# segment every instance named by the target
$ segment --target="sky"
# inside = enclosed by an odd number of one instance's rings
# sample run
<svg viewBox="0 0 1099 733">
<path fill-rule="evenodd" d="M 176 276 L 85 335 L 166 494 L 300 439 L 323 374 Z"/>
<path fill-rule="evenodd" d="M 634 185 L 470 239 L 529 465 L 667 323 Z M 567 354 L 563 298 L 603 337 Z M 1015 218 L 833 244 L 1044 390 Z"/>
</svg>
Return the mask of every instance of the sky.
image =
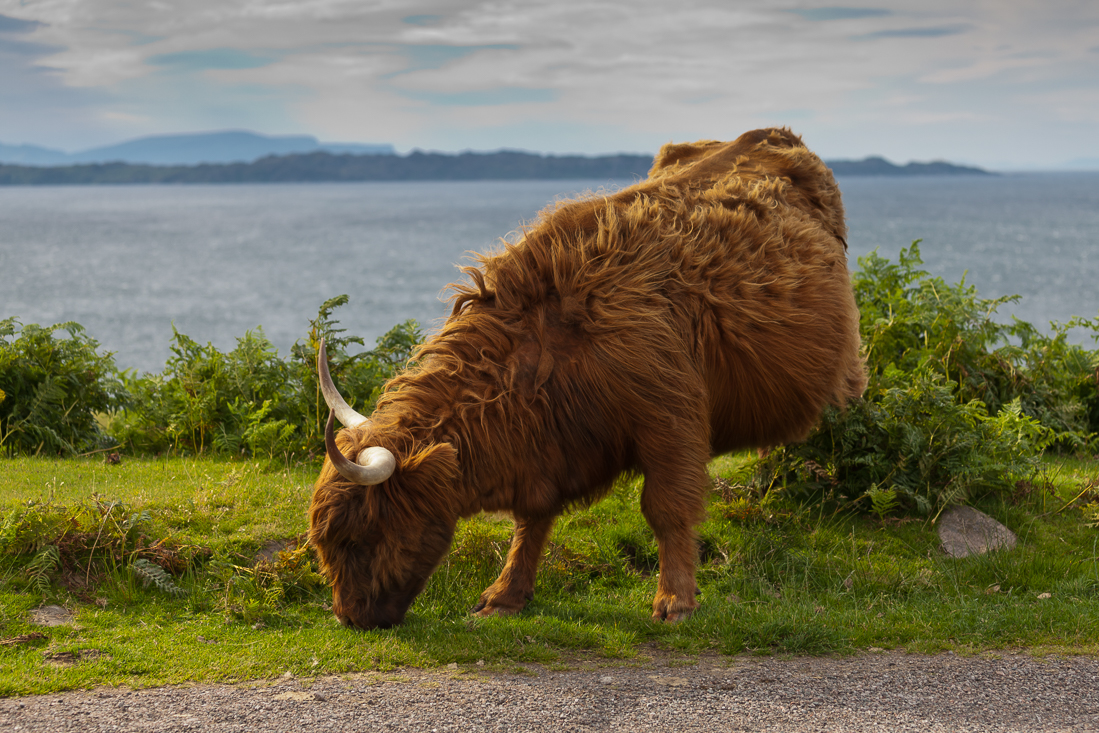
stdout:
<svg viewBox="0 0 1099 733">
<path fill-rule="evenodd" d="M 789 126 L 824 158 L 886 157 L 895 162 L 943 160 L 1004 170 L 1062 167 L 1068 160 L 1099 159 L 1099 6 L 1097 0 L 903 0 L 842 6 L 787 0 L 483 0 L 0 0 L 0 143 L 38 145 L 72 152 L 147 135 L 242 129 L 268 134 L 311 134 L 326 142 L 392 143 L 400 152 L 517 149 L 556 153 L 654 152 L 665 142 L 732 138 L 757 126 Z"/>
</svg>

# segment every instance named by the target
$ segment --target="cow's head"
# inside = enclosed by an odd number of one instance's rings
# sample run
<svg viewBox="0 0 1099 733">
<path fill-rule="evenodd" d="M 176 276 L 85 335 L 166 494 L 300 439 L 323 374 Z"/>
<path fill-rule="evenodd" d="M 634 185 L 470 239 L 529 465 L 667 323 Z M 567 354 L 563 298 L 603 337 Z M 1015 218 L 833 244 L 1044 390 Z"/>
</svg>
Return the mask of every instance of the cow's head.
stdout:
<svg viewBox="0 0 1099 733">
<path fill-rule="evenodd" d="M 333 586 L 333 611 L 342 624 L 363 629 L 386 628 L 399 623 L 450 545 L 457 517 L 451 488 L 458 474 L 457 454 L 449 443 L 417 444 L 376 425 L 352 409 L 337 392 L 329 374 L 323 341 L 317 358 L 321 389 L 331 410 L 325 432 L 327 459 L 314 489 L 310 511 L 310 541 L 317 550 L 323 571 Z M 347 427 L 337 438 L 334 432 L 334 416 Z"/>
</svg>

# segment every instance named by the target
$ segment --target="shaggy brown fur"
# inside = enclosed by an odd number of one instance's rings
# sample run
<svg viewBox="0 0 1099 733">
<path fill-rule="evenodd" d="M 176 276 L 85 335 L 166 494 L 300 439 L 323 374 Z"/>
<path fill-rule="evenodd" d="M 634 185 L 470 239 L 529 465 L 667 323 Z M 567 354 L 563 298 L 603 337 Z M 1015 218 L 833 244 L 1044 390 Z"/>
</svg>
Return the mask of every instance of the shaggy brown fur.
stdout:
<svg viewBox="0 0 1099 733">
<path fill-rule="evenodd" d="M 570 505 L 597 502 L 624 470 L 644 474 L 641 509 L 658 539 L 661 565 L 653 618 L 678 620 L 696 609 L 696 524 L 703 514 L 709 458 L 732 449 L 779 445 L 805 437 L 826 404 L 840 405 L 863 392 L 866 377 L 859 353 L 858 316 L 849 281 L 842 202 L 831 172 L 789 130 L 769 129 L 747 133 L 731 143 L 708 141 L 662 148 L 647 180 L 612 195 L 559 203 L 548 208 L 514 245 L 466 270 L 473 283 L 456 287 L 453 312 L 439 333 L 420 348 L 413 367 L 390 383 L 367 429 L 341 431 L 340 448 L 351 458 L 370 445 L 386 446 L 397 458 L 396 474 L 378 486 L 349 484 L 327 462 L 314 489 L 310 535 L 334 588 L 334 611 L 343 622 L 365 629 L 396 624 L 448 548 L 457 519 L 483 511 L 508 511 L 517 525 L 505 569 L 473 610 L 483 615 L 518 612 L 533 595 L 536 567 L 556 516 Z"/>
</svg>

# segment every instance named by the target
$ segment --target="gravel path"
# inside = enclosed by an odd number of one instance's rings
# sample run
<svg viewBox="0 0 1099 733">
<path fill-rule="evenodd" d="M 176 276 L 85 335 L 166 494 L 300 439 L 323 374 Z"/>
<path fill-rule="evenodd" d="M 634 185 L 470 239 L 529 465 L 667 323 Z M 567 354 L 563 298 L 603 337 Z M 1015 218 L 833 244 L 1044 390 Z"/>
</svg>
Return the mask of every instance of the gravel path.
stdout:
<svg viewBox="0 0 1099 733">
<path fill-rule="evenodd" d="M 560 672 L 533 667 L 528 674 L 491 673 L 475 666 L 433 671 L 411 670 L 317 678 L 285 678 L 245 685 L 196 685 L 141 690 L 107 689 L 0 700 L 0 731 L 195 731 L 263 733 L 289 731 L 565 731 L 889 731 L 1099 731 L 1099 658 L 1007 655 L 995 659 L 879 653 L 844 659 L 798 658 L 703 657 L 695 663 L 659 655 L 648 663 L 599 668 L 578 663 L 576 669 Z"/>
</svg>

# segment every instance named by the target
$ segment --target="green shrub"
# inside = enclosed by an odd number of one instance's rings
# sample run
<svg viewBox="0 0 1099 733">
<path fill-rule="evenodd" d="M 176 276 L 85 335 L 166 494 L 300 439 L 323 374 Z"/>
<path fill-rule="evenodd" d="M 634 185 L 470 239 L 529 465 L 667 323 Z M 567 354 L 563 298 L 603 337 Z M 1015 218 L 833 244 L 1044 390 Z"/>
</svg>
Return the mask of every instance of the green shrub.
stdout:
<svg viewBox="0 0 1099 733">
<path fill-rule="evenodd" d="M 224 560 L 211 561 L 208 590 L 216 597 L 216 607 L 230 616 L 251 624 L 273 616 L 288 605 L 310 600 L 320 600 L 328 597 L 328 582 L 319 574 L 312 548 L 303 540 L 275 554 L 269 559 L 261 558 L 248 567 Z"/>
<path fill-rule="evenodd" d="M 995 491 L 1010 492 L 1016 477 L 1030 476 L 1037 471 L 1039 458 L 1054 436 L 1052 431 L 1024 414 L 1017 400 L 990 417 L 981 400 L 958 401 L 956 385 L 925 364 L 908 373 L 891 366 L 873 380 L 866 394 L 843 411 L 827 408 L 819 426 L 804 443 L 774 449 L 763 461 L 761 474 L 772 485 L 782 483 L 789 495 L 799 499 L 822 499 L 884 516 L 903 508 L 930 515 L 951 504 L 970 503 L 982 493 Z"/>
<path fill-rule="evenodd" d="M 951 504 L 972 502 L 980 493 L 1011 490 L 1015 480 L 1031 476 L 1041 453 L 1052 445 L 1064 450 L 1093 449 L 1099 409 L 1099 353 L 1067 342 L 1067 329 L 1082 326 L 1099 332 L 1099 321 L 1078 318 L 1054 328 L 1049 337 L 1021 320 L 1005 325 L 992 320 L 998 307 L 1018 296 L 986 300 L 963 281 L 952 286 L 918 268 L 922 264 L 917 241 L 893 263 L 873 253 L 860 259 L 853 283 L 861 315 L 860 327 L 870 379 L 866 393 L 842 411 L 830 408 L 805 442 L 773 450 L 759 465 L 757 491 L 782 486 L 790 496 L 831 500 L 840 506 L 885 514 L 903 510 L 934 513 Z"/>
<path fill-rule="evenodd" d="M 33 324 L 22 325 L 13 317 L 0 322 L 0 450 L 13 454 L 73 455 L 107 446 L 107 438 L 97 422 L 96 414 L 116 408 L 123 391 L 116 374 L 112 354 L 98 354 L 98 342 L 86 335 L 81 325 L 69 322 L 43 327 Z M 70 337 L 60 339 L 53 337 L 56 330 L 65 330 Z"/>
<path fill-rule="evenodd" d="M 274 424 L 281 437 L 282 428 L 290 427 L 285 419 L 283 405 L 292 398 L 291 372 L 260 329 L 247 332 L 232 351 L 223 354 L 211 344 L 203 346 L 174 329 L 172 353 L 162 374 L 124 375 L 128 395 L 127 408 L 113 419 L 109 429 L 116 438 L 136 452 L 161 452 L 172 449 L 198 453 L 212 451 L 239 453 L 249 448 L 249 440 L 264 424 Z"/>
<path fill-rule="evenodd" d="M 1052 324 L 1052 336 L 1041 333 L 1029 323 L 1015 321 L 1011 334 L 1019 340 L 1017 370 L 1021 376 L 1017 394 L 1025 413 L 1034 417 L 1055 431 L 1057 449 L 1079 452 L 1093 452 L 1098 449 L 1096 437 L 1099 432 L 1099 350 L 1089 350 L 1067 341 L 1068 331 L 1073 328 L 1091 329 L 1094 340 L 1099 340 L 1099 318 L 1089 319 L 1076 317 L 1064 324 Z"/>
<path fill-rule="evenodd" d="M 320 392 L 316 369 L 320 340 L 325 339 L 331 377 L 351 407 L 364 414 L 371 414 L 386 382 L 395 376 L 410 361 L 414 349 L 423 341 L 423 334 L 415 320 L 408 320 L 395 326 L 376 340 L 375 349 L 350 355 L 346 352 L 350 344 L 365 345 L 361 337 L 340 335 L 346 332 L 331 315 L 334 309 L 348 303 L 348 295 L 340 295 L 325 302 L 319 310 L 317 318 L 310 321 L 310 330 L 306 340 L 295 343 L 291 350 L 298 400 L 295 406 L 295 424 L 300 426 L 304 450 L 316 452 L 323 451 L 323 433 L 328 411 Z"/>
<path fill-rule="evenodd" d="M 376 349 L 349 356 L 346 351 L 349 344 L 364 344 L 361 338 L 344 336 L 331 312 L 349 300 L 344 294 L 323 303 L 306 340 L 292 346 L 290 359 L 282 359 L 260 329 L 246 333 L 231 352 L 222 353 L 211 344 L 203 346 L 175 330 L 171 356 L 162 374 L 123 375 L 128 398 L 125 410 L 113 418 L 109 430 L 119 441 L 137 453 L 171 452 L 244 454 L 269 458 L 289 454 L 304 455 L 323 451 L 323 428 L 327 413 L 316 378 L 316 355 L 321 337 L 325 339 L 334 381 L 340 386 L 352 406 L 368 414 L 383 386 L 408 359 L 422 336 L 414 320 L 400 324 L 378 339 Z"/>
<path fill-rule="evenodd" d="M 9 511 L 0 524 L 0 556 L 31 556 L 25 567 L 27 581 L 36 592 L 46 595 L 58 572 L 78 584 L 91 578 L 100 578 L 126 567 L 145 584 L 155 584 L 160 590 L 173 594 L 183 593 L 172 581 L 169 572 L 178 574 L 190 567 L 192 559 L 187 548 L 180 547 L 166 538 L 153 539 L 164 528 L 154 527 L 150 511 L 130 512 L 123 503 L 93 494 L 90 501 L 64 507 L 51 501 L 29 503 Z"/>
<path fill-rule="evenodd" d="M 872 381 L 891 365 L 909 373 L 925 365 L 954 383 L 957 401 L 981 400 L 991 415 L 1018 399 L 1024 413 L 1055 431 L 1058 448 L 1084 451 L 1099 431 L 1099 351 L 1089 351 L 1066 340 L 1070 328 L 1090 328 L 1099 337 L 1099 319 L 1074 318 L 1068 324 L 1051 324 L 1052 335 L 1045 335 L 1030 324 L 1015 319 L 1008 325 L 992 320 L 1001 305 L 1018 301 L 1019 295 L 983 300 L 965 280 L 952 285 L 918 268 L 921 263 L 918 241 L 900 252 L 897 264 L 872 253 L 859 259 L 859 270 L 853 274 L 853 285 L 861 316 L 860 328 Z"/>
</svg>

